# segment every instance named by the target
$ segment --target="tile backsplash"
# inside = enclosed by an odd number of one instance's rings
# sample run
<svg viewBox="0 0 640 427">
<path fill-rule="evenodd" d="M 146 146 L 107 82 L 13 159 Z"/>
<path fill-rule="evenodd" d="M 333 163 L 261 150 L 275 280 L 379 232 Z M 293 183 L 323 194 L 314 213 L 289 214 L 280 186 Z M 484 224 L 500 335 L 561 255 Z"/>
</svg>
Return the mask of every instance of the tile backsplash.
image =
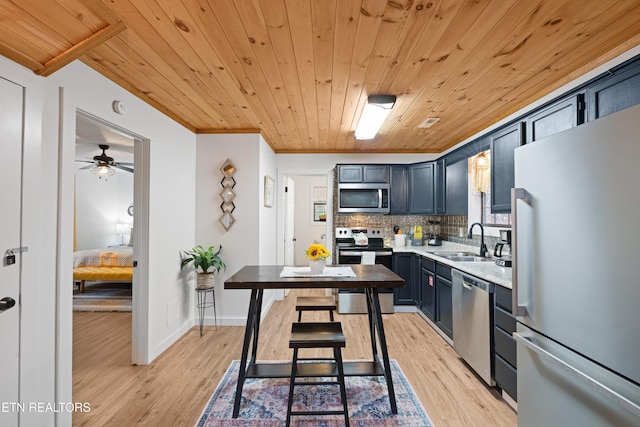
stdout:
<svg viewBox="0 0 640 427">
<path fill-rule="evenodd" d="M 363 227 L 372 228 L 370 227 L 383 228 L 384 239 L 392 239 L 394 234 L 393 229 L 396 225 L 400 227 L 405 234 L 412 230 L 414 226 L 422 226 L 424 239 L 431 232 L 442 235 L 441 230 L 442 224 L 429 225 L 429 221 L 435 221 L 440 222 L 442 217 L 438 216 L 410 215 L 393 215 L 351 213 L 353 214 L 334 214 L 334 227 Z"/>
<path fill-rule="evenodd" d="M 364 214 L 355 213 L 349 214 L 336 214 L 333 219 L 334 227 L 360 227 L 369 228 L 374 227 L 383 229 L 383 237 L 391 241 L 393 237 L 393 227 L 397 225 L 406 233 L 410 232 L 416 224 L 421 226 L 423 231 L 423 238 L 426 239 L 430 233 L 440 234 L 441 238 L 447 241 L 479 247 L 480 243 L 480 236 L 474 235 L 473 239 L 467 239 L 468 227 L 468 219 L 466 215 L 444 215 L 440 216 Z M 496 237 L 485 236 L 485 243 L 490 252 L 500 239 Z M 439 222 L 439 224 L 429 224 L 429 222 Z"/>
<path fill-rule="evenodd" d="M 480 243 L 480 236 L 474 236 L 472 240 L 467 238 L 468 228 L 468 217 L 464 215 L 393 215 L 357 213 L 337 214 L 337 183 L 334 177 L 334 198 L 333 227 L 345 227 L 382 228 L 385 241 L 393 241 L 393 229 L 397 224 L 405 234 L 411 231 L 417 225 L 422 227 L 424 241 L 428 238 L 429 234 L 439 234 L 442 240 L 479 247 Z M 491 253 L 499 238 L 485 236 L 485 243 Z"/>
</svg>

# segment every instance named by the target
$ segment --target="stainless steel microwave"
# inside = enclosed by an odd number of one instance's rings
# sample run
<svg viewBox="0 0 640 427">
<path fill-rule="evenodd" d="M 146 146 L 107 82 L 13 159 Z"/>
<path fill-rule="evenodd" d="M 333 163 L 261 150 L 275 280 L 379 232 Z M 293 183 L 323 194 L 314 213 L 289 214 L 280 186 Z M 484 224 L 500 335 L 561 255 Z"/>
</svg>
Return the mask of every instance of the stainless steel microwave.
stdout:
<svg viewBox="0 0 640 427">
<path fill-rule="evenodd" d="M 338 184 L 338 213 L 378 213 L 387 214 L 390 212 L 389 199 L 389 184 L 378 183 L 374 184 L 361 184 Z"/>
</svg>

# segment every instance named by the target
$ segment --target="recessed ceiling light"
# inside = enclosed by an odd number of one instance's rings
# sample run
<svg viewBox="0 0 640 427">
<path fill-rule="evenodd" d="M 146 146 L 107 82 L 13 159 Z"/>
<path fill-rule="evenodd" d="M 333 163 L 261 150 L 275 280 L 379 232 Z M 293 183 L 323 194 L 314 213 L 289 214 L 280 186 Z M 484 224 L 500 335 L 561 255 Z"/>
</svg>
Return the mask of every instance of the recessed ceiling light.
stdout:
<svg viewBox="0 0 640 427">
<path fill-rule="evenodd" d="M 440 118 L 434 117 L 428 117 L 419 125 L 416 127 L 421 128 L 428 128 L 430 127 L 438 121 L 440 120 Z"/>
</svg>

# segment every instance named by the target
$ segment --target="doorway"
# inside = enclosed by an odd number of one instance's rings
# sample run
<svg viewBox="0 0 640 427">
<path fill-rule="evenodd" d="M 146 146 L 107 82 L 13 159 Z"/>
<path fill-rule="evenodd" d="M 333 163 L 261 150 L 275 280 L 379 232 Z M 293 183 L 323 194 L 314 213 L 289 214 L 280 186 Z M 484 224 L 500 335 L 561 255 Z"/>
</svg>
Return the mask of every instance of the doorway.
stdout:
<svg viewBox="0 0 640 427">
<path fill-rule="evenodd" d="M 284 258 L 287 265 L 306 265 L 305 251 L 311 243 L 320 243 L 329 248 L 329 239 L 330 215 L 328 215 L 328 194 L 327 175 L 302 175 L 290 174 L 285 176 L 285 216 L 284 220 L 285 226 L 285 253 Z"/>
<path fill-rule="evenodd" d="M 110 292 L 124 292 L 123 284 L 130 282 L 129 294 L 131 318 L 132 364 L 145 364 L 147 359 L 148 320 L 143 317 L 143 312 L 148 300 L 147 272 L 136 265 L 147 265 L 148 249 L 147 235 L 148 211 L 148 174 L 149 140 L 136 134 L 83 111 L 76 110 L 76 167 L 74 219 L 74 269 L 81 249 L 99 249 L 89 257 L 99 257 L 100 268 L 92 284 L 106 288 Z M 107 173 L 98 169 L 108 167 Z M 121 300 L 114 305 L 122 306 Z M 128 272 L 128 277 L 120 275 Z"/>
</svg>

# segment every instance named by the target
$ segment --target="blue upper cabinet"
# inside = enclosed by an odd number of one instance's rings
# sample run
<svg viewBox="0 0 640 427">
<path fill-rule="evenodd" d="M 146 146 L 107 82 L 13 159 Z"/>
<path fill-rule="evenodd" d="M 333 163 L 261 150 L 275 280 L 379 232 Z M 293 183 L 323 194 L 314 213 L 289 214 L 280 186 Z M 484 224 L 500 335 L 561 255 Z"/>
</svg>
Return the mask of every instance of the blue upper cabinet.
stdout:
<svg viewBox="0 0 640 427">
<path fill-rule="evenodd" d="M 624 66 L 613 72 L 611 76 L 602 80 L 587 88 L 587 109 L 589 122 L 635 105 L 640 104 L 640 61 L 636 63 L 628 66 Z"/>
<path fill-rule="evenodd" d="M 446 209 L 444 213 L 448 215 L 468 215 L 468 161 L 465 159 L 451 164 L 446 162 L 445 181 L 446 185 L 444 190 L 445 196 Z"/>
<path fill-rule="evenodd" d="M 409 214 L 429 214 L 431 215 L 435 213 L 434 180 L 434 170 L 435 162 L 427 162 L 425 163 L 413 164 L 408 167 L 409 199 Z"/>
<path fill-rule="evenodd" d="M 390 214 L 407 214 L 408 210 L 408 167 L 405 165 L 390 165 Z"/>
<path fill-rule="evenodd" d="M 524 135 L 525 127 L 523 122 L 517 122 L 491 135 L 491 213 L 511 213 L 511 188 L 513 188 L 515 179 L 514 172 L 514 149 L 525 143 Z"/>
<path fill-rule="evenodd" d="M 363 183 L 363 165 L 338 165 L 338 181 L 341 183 Z"/>
<path fill-rule="evenodd" d="M 527 127 L 526 131 L 527 135 L 527 144 L 550 136 L 560 132 L 577 126 L 584 123 L 585 106 L 584 93 L 578 93 L 558 101 L 547 107 L 530 115 L 526 119 Z"/>
<path fill-rule="evenodd" d="M 389 169 L 387 165 L 367 165 L 363 167 L 364 183 L 388 183 L 388 169 Z"/>
<path fill-rule="evenodd" d="M 468 215 L 468 163 L 466 158 L 453 163 L 447 156 L 438 160 L 435 165 L 435 182 L 434 186 L 435 202 L 435 213 L 438 215 Z"/>
<path fill-rule="evenodd" d="M 435 169 L 435 183 L 434 187 L 435 195 L 435 213 L 441 215 L 446 213 L 447 207 L 446 191 L 447 183 L 447 179 L 446 158 L 441 158 L 436 162 Z"/>
<path fill-rule="evenodd" d="M 388 165 L 380 165 L 372 164 L 370 165 L 338 165 L 338 179 L 340 183 L 388 183 Z"/>
</svg>

